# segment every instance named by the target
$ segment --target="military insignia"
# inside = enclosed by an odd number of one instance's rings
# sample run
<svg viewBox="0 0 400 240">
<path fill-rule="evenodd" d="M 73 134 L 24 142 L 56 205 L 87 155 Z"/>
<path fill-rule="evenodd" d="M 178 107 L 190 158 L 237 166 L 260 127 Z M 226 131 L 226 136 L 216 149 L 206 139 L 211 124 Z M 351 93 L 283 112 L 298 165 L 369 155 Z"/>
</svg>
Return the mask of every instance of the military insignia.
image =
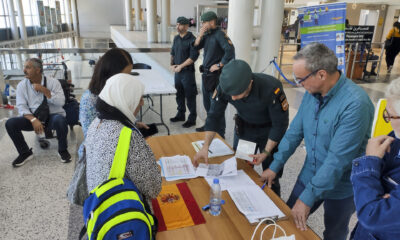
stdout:
<svg viewBox="0 0 400 240">
<path fill-rule="evenodd" d="M 212 99 L 215 99 L 216 95 L 217 97 L 217 93 L 218 93 L 216 89 L 215 88 L 213 95 L 212 94 Z"/>
<path fill-rule="evenodd" d="M 232 41 L 229 39 L 228 38 L 228 43 L 231 45 L 233 45 Z"/>
<path fill-rule="evenodd" d="M 284 92 L 279 89 L 281 88 L 276 88 L 278 89 L 275 89 L 274 93 L 276 96 L 281 105 L 283 111 L 287 111 L 289 107 L 289 106 L 286 96 Z"/>
<path fill-rule="evenodd" d="M 274 94 L 277 95 L 278 95 L 279 91 L 280 93 L 280 88 L 276 88 L 278 89 L 275 89 Z"/>
<path fill-rule="evenodd" d="M 281 102 L 281 106 L 283 111 L 287 111 L 289 107 L 289 105 L 286 98 L 285 98 L 283 102 Z"/>
</svg>

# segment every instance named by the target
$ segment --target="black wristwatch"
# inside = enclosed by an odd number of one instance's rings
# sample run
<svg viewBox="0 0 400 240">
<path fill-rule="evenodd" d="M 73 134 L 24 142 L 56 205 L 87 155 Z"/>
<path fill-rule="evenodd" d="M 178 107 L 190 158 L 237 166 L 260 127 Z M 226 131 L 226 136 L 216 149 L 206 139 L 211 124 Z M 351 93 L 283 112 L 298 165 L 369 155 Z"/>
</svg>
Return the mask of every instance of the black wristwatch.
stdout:
<svg viewBox="0 0 400 240">
<path fill-rule="evenodd" d="M 220 69 L 222 67 L 221 64 L 222 63 L 218 63 L 217 65 Z"/>
</svg>

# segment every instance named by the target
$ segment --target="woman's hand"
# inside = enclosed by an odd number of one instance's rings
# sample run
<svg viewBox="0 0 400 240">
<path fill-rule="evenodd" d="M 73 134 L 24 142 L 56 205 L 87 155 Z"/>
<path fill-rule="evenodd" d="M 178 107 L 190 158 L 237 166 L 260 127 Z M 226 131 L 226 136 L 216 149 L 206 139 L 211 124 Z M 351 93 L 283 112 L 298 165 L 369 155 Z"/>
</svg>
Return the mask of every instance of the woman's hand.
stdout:
<svg viewBox="0 0 400 240">
<path fill-rule="evenodd" d="M 149 129 L 149 125 L 148 127 L 145 123 L 141 122 L 136 122 L 136 127 L 140 128 Z"/>
</svg>

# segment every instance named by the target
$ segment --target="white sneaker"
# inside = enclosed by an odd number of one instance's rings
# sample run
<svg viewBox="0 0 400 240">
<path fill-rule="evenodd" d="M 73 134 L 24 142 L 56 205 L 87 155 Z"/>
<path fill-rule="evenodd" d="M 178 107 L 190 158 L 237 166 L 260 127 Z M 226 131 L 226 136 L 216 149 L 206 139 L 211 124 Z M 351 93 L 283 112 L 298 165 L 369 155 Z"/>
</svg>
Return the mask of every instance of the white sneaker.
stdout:
<svg viewBox="0 0 400 240">
<path fill-rule="evenodd" d="M 387 71 L 388 74 L 390 74 L 393 67 L 394 66 L 390 66 Z"/>
</svg>

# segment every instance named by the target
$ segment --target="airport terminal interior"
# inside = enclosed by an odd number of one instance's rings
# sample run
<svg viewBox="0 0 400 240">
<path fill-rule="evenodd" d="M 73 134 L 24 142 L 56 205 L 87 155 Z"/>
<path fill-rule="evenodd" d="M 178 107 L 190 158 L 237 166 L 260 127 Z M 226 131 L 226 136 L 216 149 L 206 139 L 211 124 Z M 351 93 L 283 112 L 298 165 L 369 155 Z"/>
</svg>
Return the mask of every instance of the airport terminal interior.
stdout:
<svg viewBox="0 0 400 240">
<path fill-rule="evenodd" d="M 26 141 L 33 150 L 34 157 L 23 166 L 13 167 L 12 162 L 18 155 L 13 143 L 6 131 L 5 124 L 8 119 L 18 116 L 16 105 L 16 86 L 25 76 L 23 69 L 25 59 L 39 57 L 44 62 L 44 76 L 67 80 L 72 85 L 73 95 L 79 101 L 83 93 L 88 87 L 97 61 L 108 49 L 116 47 L 126 49 L 131 55 L 134 63 L 146 63 L 160 78 L 153 90 L 166 90 L 161 94 L 152 94 L 145 98 L 142 108 L 142 121 L 146 123 L 163 122 L 158 128 L 158 133 L 152 137 L 190 133 L 204 125 L 206 117 L 202 99 L 202 78 L 199 68 L 203 61 L 203 50 L 195 64 L 195 73 L 198 92 L 196 125 L 188 128 L 181 127 L 183 122 L 171 122 L 177 111 L 174 88 L 174 74 L 170 69 L 170 55 L 172 40 L 177 33 L 176 28 L 177 18 L 183 16 L 190 20 L 189 29 L 196 37 L 201 26 L 200 15 L 208 11 L 214 11 L 218 17 L 218 24 L 234 44 L 236 59 L 246 60 L 254 72 L 261 72 L 274 76 L 281 81 L 289 104 L 289 121 L 295 117 L 306 89 L 299 86 L 294 86 L 285 80 L 293 81 L 292 63 L 298 47 L 298 17 L 300 8 L 345 2 L 345 17 L 351 26 L 373 26 L 369 42 L 370 48 L 356 52 L 354 45 L 366 43 L 346 42 L 346 56 L 343 65 L 348 76 L 367 93 L 374 105 L 385 96 L 386 88 L 391 81 L 400 77 L 400 56 L 396 58 L 392 68 L 389 72 L 385 59 L 384 41 L 394 22 L 400 22 L 400 2 L 396 0 L 362 0 L 328 1 L 284 0 L 229 0 L 223 1 L 200 0 L 0 0 L 0 90 L 2 94 L 0 116 L 0 239 L 77 239 L 83 223 L 82 207 L 70 204 L 66 197 L 66 192 L 75 169 L 79 147 L 84 138 L 81 127 L 76 125 L 68 129 L 68 150 L 72 157 L 72 162 L 62 163 L 57 151 L 57 142 L 55 138 L 48 140 L 50 144 L 46 150 L 41 147 L 38 136 L 33 132 L 23 132 Z M 288 199 L 306 157 L 306 149 L 303 142 L 286 164 L 280 183 L 283 202 Z M 324 228 L 323 206 L 308 218 L 308 225 L 321 239 Z M 233 107 L 227 107 L 225 141 L 232 146 L 233 142 Z M 357 215 L 353 214 L 349 227 L 351 232 L 357 221 Z M 282 71 L 282 75 L 271 62 L 273 59 Z M 260 174 L 263 170 L 258 166 L 254 169 Z M 367 57 L 373 54 L 378 57 L 372 60 Z M 346 58 L 350 51 L 351 58 Z"/>
</svg>

